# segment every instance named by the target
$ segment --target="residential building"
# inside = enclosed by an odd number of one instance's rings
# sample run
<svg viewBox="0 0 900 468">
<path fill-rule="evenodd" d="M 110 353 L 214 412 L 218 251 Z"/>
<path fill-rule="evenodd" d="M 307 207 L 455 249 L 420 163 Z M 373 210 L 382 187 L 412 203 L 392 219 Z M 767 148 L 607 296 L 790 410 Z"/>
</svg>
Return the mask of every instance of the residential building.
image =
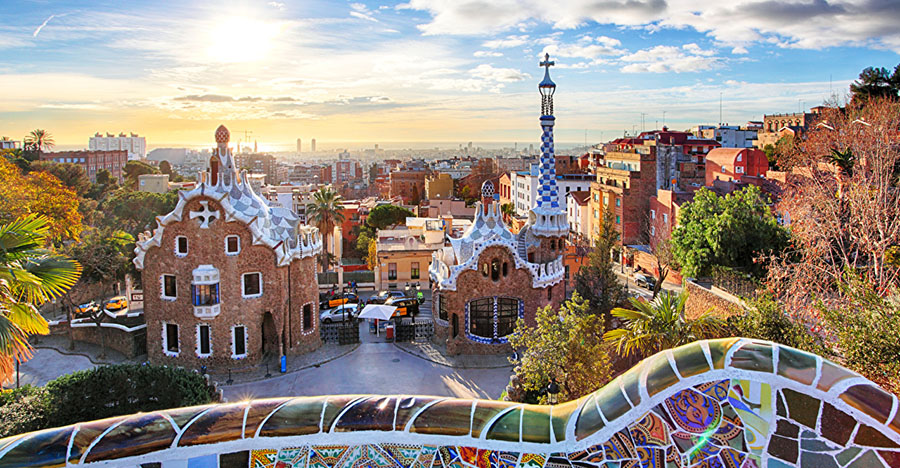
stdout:
<svg viewBox="0 0 900 468">
<path fill-rule="evenodd" d="M 695 136 L 710 140 L 714 140 L 721 144 L 722 148 L 752 148 L 758 137 L 758 129 L 754 128 L 728 125 L 721 125 L 717 126 L 705 125 L 701 125 L 694 128 L 692 132 Z"/>
<path fill-rule="evenodd" d="M 435 218 L 448 216 L 457 219 L 474 219 L 475 215 L 475 210 L 474 206 L 468 206 L 464 200 L 458 199 L 429 199 L 424 209 L 425 216 Z"/>
<path fill-rule="evenodd" d="M 297 154 L 302 153 L 302 141 L 299 137 L 296 141 L 296 152 L 299 153 Z"/>
<path fill-rule="evenodd" d="M 169 189 L 169 174 L 144 174 L 138 176 L 138 191 L 154 193 L 166 193 Z"/>
<path fill-rule="evenodd" d="M 591 239 L 591 221 L 589 201 L 591 193 L 589 189 L 585 191 L 577 191 L 569 192 L 566 196 L 567 198 L 566 203 L 567 221 L 571 232 L 577 237 L 587 239 Z"/>
<path fill-rule="evenodd" d="M 311 140 L 311 150 L 314 154 L 316 151 L 316 139 L 314 138 L 312 139 Z"/>
<path fill-rule="evenodd" d="M 269 185 L 274 185 L 278 183 L 277 178 L 277 164 L 276 159 L 272 154 L 254 153 L 238 153 L 234 155 L 236 165 L 239 170 L 246 170 L 251 173 L 265 175 L 265 183 Z"/>
<path fill-rule="evenodd" d="M 711 151 L 707 154 L 705 172 L 705 186 L 712 186 L 716 180 L 729 181 L 740 181 L 747 177 L 757 177 L 764 176 L 768 170 L 768 159 L 764 151 L 758 149 L 738 148 L 719 148 Z"/>
<path fill-rule="evenodd" d="M 643 152 L 607 152 L 604 166 L 596 167 L 596 181 L 591 184 L 591 198 L 590 205 L 592 237 L 598 237 L 604 218 L 608 212 L 620 236 L 620 241 L 624 244 L 639 243 L 647 224 L 645 218 L 649 208 L 649 199 L 657 190 L 657 174 L 655 156 L 649 151 Z"/>
<path fill-rule="evenodd" d="M 408 217 L 404 226 L 393 229 L 386 229 L 377 231 L 376 245 L 377 257 L 375 272 L 376 289 L 399 289 L 417 285 L 422 289 L 428 288 L 430 283 L 428 274 L 433 252 L 444 247 L 444 221 L 440 218 L 426 218 Z"/>
<path fill-rule="evenodd" d="M 96 175 L 100 170 L 105 169 L 109 171 L 113 177 L 120 181 L 124 181 L 124 167 L 128 160 L 128 152 L 125 150 L 112 150 L 106 151 L 102 150 L 90 151 L 81 150 L 81 151 L 42 152 L 40 155 L 40 160 L 45 161 L 51 161 L 59 163 L 72 163 L 80 165 L 92 182 L 96 182 Z"/>
<path fill-rule="evenodd" d="M 498 196 L 498 201 L 502 206 L 507 204 L 512 203 L 512 185 L 510 176 L 510 172 L 504 172 L 499 178 L 497 194 Z"/>
<path fill-rule="evenodd" d="M 288 177 L 288 181 L 292 184 L 297 185 L 318 184 L 323 182 L 321 178 L 321 169 L 319 165 L 309 164 L 295 164 Z"/>
<path fill-rule="evenodd" d="M 754 145 L 758 148 L 763 149 L 768 145 L 775 145 L 780 138 L 786 135 L 799 136 L 822 120 L 824 116 L 824 111 L 829 108 L 823 106 L 818 106 L 810 109 L 810 112 L 787 113 L 764 115 L 763 128 L 759 131 L 758 138 Z M 784 130 L 791 130 L 785 134 Z"/>
<path fill-rule="evenodd" d="M 510 198 L 514 204 L 515 211 L 518 216 L 526 216 L 538 194 L 541 183 L 539 166 L 533 165 L 529 172 L 516 172 L 510 173 Z M 558 174 L 554 177 L 561 196 L 562 209 L 565 210 L 566 194 L 573 191 L 589 191 L 593 177 L 589 174 L 574 173 L 576 174 Z"/>
<path fill-rule="evenodd" d="M 153 364 L 194 368 L 206 367 L 221 372 L 232 369 L 257 365 L 264 356 L 298 355 L 320 347 L 318 286 L 316 278 L 316 260 L 322 249 L 321 235 L 316 228 L 306 226 L 288 209 L 271 206 L 250 187 L 245 172 L 238 172 L 229 144 L 229 131 L 221 125 L 215 133 L 217 148 L 209 160 L 210 170 L 202 174 L 197 188 L 179 193 L 178 202 L 172 212 L 158 218 L 158 229 L 138 236 L 134 262 L 144 281 L 144 314 L 147 325 L 147 348 L 149 361 Z"/>
<path fill-rule="evenodd" d="M 18 141 L 6 139 L 0 139 L 0 150 L 15 149 L 20 148 L 20 142 Z"/>
<path fill-rule="evenodd" d="M 360 164 L 357 160 L 344 159 L 340 159 L 331 163 L 322 166 L 320 180 L 324 183 L 328 183 L 336 185 L 341 185 L 362 179 L 362 169 Z"/>
<path fill-rule="evenodd" d="M 425 198 L 429 200 L 436 199 L 451 199 L 453 196 L 453 189 L 454 185 L 453 180 L 449 174 L 443 173 L 436 173 L 425 179 Z"/>
<path fill-rule="evenodd" d="M 389 183 L 390 189 L 389 194 L 390 198 L 401 197 L 404 203 L 411 203 L 419 201 L 424 198 L 425 190 L 425 179 L 428 175 L 428 171 L 423 164 L 416 164 L 408 161 L 389 174 Z"/>
<path fill-rule="evenodd" d="M 89 139 L 89 145 L 88 149 L 92 151 L 115 151 L 122 150 L 127 151 L 129 160 L 145 159 L 147 155 L 146 144 L 146 138 L 134 133 L 127 134 L 123 133 L 116 135 L 107 132 L 105 136 L 98 132 Z"/>
<path fill-rule="evenodd" d="M 520 317 L 529 325 L 534 327 L 536 310 L 545 306 L 556 307 L 565 300 L 564 271 L 562 256 L 569 229 L 557 186 L 554 158 L 552 100 L 556 85 L 549 78 L 549 68 L 553 63 L 548 58 L 540 64 L 546 67 L 545 75 L 539 86 L 542 98 L 540 166 L 538 172 L 541 182 L 528 215 L 528 223 L 516 234 L 511 233 L 502 218 L 500 206 L 495 200 L 495 187 L 489 179 L 481 186 L 481 202 L 476 204 L 476 217 L 473 224 L 462 236 L 449 238 L 449 244 L 434 252 L 429 273 L 433 284 L 432 309 L 435 331 L 434 340 L 444 344 L 449 354 L 469 353 L 478 354 L 507 353 L 512 351 L 507 341 Z"/>
</svg>

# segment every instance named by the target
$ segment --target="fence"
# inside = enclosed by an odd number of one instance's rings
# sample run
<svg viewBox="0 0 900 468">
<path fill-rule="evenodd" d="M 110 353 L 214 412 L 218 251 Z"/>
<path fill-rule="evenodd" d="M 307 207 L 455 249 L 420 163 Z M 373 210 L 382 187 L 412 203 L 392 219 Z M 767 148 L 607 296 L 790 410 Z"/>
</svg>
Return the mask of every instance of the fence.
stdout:
<svg viewBox="0 0 900 468">
<path fill-rule="evenodd" d="M 340 323 L 320 324 L 320 335 L 323 342 L 330 343 L 336 343 L 342 345 L 359 343 L 359 329 L 356 323 L 352 321 L 347 324 Z"/>
<path fill-rule="evenodd" d="M 712 278 L 712 284 L 717 287 L 734 295 L 745 299 L 752 300 L 757 298 L 760 283 L 747 274 L 737 270 L 721 267 L 713 269 Z"/>
<path fill-rule="evenodd" d="M 434 326 L 432 321 L 425 321 L 424 322 L 410 323 L 405 322 L 400 324 L 397 328 L 396 333 L 396 341 L 418 341 L 430 339 L 434 334 Z"/>
</svg>

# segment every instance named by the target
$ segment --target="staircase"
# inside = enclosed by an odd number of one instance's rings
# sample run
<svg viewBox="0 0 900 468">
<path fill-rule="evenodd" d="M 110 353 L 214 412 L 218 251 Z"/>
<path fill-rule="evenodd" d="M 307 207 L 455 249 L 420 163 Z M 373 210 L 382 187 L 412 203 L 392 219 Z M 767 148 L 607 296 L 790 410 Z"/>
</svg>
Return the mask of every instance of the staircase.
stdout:
<svg viewBox="0 0 900 468">
<path fill-rule="evenodd" d="M 527 246 L 525 240 L 525 235 L 528 229 L 522 229 L 517 235 L 517 253 L 521 259 L 527 262 L 528 261 L 527 252 Z"/>
</svg>

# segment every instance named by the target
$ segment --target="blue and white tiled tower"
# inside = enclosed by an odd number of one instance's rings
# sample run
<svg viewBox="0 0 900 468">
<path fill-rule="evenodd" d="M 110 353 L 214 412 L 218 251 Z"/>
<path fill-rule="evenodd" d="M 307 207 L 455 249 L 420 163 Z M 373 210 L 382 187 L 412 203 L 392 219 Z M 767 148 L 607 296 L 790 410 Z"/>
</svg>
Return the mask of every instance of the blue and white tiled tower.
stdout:
<svg viewBox="0 0 900 468">
<path fill-rule="evenodd" d="M 545 60 L 539 64 L 546 69 L 543 80 L 539 84 L 539 90 L 542 97 L 540 122 L 542 127 L 541 144 L 541 153 L 539 169 L 539 185 L 536 199 L 530 211 L 529 222 L 532 233 L 537 236 L 548 237 L 562 237 L 567 235 L 569 228 L 564 210 L 560 206 L 556 177 L 553 128 L 556 120 L 553 114 L 553 97 L 556 87 L 549 74 L 549 67 L 556 63 L 549 60 L 549 54 L 545 54 Z"/>
</svg>

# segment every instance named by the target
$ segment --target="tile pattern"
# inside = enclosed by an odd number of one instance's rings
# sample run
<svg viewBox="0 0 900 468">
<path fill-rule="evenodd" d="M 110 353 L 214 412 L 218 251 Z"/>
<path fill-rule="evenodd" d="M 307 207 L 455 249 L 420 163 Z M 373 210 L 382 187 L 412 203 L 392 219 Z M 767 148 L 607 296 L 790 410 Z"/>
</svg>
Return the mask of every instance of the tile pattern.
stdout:
<svg viewBox="0 0 900 468">
<path fill-rule="evenodd" d="M 597 391 L 579 400 L 551 407 L 495 401 L 405 396 L 347 396 L 284 398 L 169 410 L 90 422 L 0 440 L 0 466 L 58 466 L 105 462 L 110 466 L 223 466 L 331 468 L 740 468 L 785 467 L 846 468 L 900 467 L 900 407 L 896 398 L 860 376 L 819 357 L 772 343 L 741 339 L 723 339 L 695 343 L 654 355 Z"/>
</svg>

